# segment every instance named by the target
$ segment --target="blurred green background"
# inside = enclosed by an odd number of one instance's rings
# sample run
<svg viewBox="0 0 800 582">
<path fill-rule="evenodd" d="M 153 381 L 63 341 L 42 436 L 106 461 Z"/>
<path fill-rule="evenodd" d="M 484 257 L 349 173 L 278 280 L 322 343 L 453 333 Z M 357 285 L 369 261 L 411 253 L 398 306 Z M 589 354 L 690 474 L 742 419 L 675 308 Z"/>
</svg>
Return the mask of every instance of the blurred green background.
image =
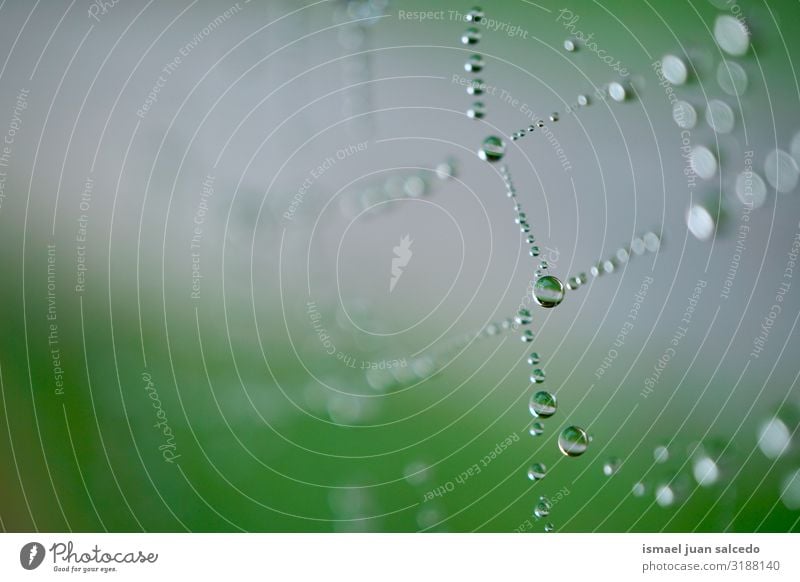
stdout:
<svg viewBox="0 0 800 582">
<path fill-rule="evenodd" d="M 478 45 L 460 44 L 470 3 L 456 2 L 254 2 L 125 2 L 114 4 L 4 2 L 1 9 L 0 131 L 7 137 L 0 211 L 2 262 L 0 360 L 0 522 L 5 531 L 541 531 L 550 520 L 558 531 L 797 531 L 800 515 L 796 322 L 800 303 L 790 252 L 800 227 L 797 191 L 783 193 L 768 185 L 764 206 L 745 212 L 735 193 L 736 176 L 750 164 L 764 178 L 770 150 L 791 150 L 799 125 L 797 2 L 489 2 Z M 506 162 L 549 271 L 566 281 L 650 230 L 663 237 L 660 252 L 636 258 L 573 292 L 554 310 L 533 309 L 534 343 L 519 342 L 520 329 L 481 333 L 530 302 L 526 289 L 538 262 L 530 258 L 497 168 L 474 154 L 491 133 L 506 137 Z M 530 366 L 524 360 L 535 349 L 560 406 L 539 437 L 529 435 Z M 725 14 L 746 19 L 752 44 L 743 56 L 728 56 L 715 44 L 714 20 Z M 484 55 L 485 119 L 469 119 L 463 63 L 475 51 Z M 720 171 L 690 187 L 683 140 L 715 151 Z M 695 201 L 713 208 L 717 236 L 703 242 L 687 231 L 686 210 Z M 555 444 L 562 427 L 584 426 L 594 439 L 582 457 L 564 458 Z M 689 82 L 666 90 L 652 66 L 668 53 L 690 64 Z M 707 100 L 727 101 L 737 115 L 732 133 L 715 133 L 702 118 Z M 750 81 L 741 96 L 722 91 L 716 70 L 724 58 L 741 66 Z M 698 108 L 700 121 L 684 135 L 673 121 L 669 90 Z M 631 72 L 622 78 L 583 42 L 571 53 L 562 44 L 580 31 Z M 407 234 L 413 254 L 390 291 L 393 250 Z M 513 143 L 509 134 L 557 111 L 560 120 Z M 625 103 L 603 98 L 604 87 L 619 80 L 629 88 Z M 698 281 L 706 283 L 688 325 L 682 320 Z M 651 392 L 646 382 L 670 346 L 674 350 Z M 532 483 L 525 475 L 534 461 L 547 465 L 546 478 Z M 542 494 L 554 505 L 546 520 L 531 514 Z M 712 459 L 715 479 L 698 479 L 698 462 Z M 788 284 L 779 315 L 770 316 L 780 284 Z M 407 14 L 432 9 L 442 14 L 422 21 Z M 611 458 L 622 462 L 611 477 L 602 468 Z M 567 112 L 580 93 L 592 104 Z"/>
</svg>

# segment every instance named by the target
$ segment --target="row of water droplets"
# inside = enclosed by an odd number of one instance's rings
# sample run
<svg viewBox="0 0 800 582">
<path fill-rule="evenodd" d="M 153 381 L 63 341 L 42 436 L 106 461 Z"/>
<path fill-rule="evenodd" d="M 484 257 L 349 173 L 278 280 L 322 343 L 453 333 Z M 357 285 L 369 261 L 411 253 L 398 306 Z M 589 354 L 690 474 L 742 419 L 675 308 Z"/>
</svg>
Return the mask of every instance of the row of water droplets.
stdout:
<svg viewBox="0 0 800 582">
<path fill-rule="evenodd" d="M 549 265 L 542 259 L 536 267 L 531 299 L 541 308 L 554 308 L 564 300 L 565 287 L 558 278 L 547 273 Z M 513 200 L 514 220 L 526 242 L 531 257 L 538 258 L 540 254 L 528 217 L 518 199 L 509 169 L 505 164 L 498 168 L 505 187 L 507 197 Z M 536 390 L 529 400 L 529 410 L 535 419 L 529 428 L 529 434 L 534 437 L 542 435 L 546 429 L 543 421 L 557 412 L 557 396 L 546 390 Z M 563 454 L 569 457 L 578 457 L 587 450 L 590 438 L 583 428 L 576 426 L 569 426 L 561 432 L 557 445 Z M 503 160 L 506 148 L 504 139 L 491 134 L 483 140 L 478 155 L 482 160 L 493 163 Z M 535 333 L 530 329 L 533 319 L 530 309 L 520 308 L 513 321 L 521 330 L 521 341 L 528 343 L 533 342 Z M 530 383 L 537 387 L 544 383 L 546 375 L 541 363 L 541 355 L 532 351 L 527 359 Z M 534 507 L 533 514 L 537 519 L 549 518 L 553 503 L 543 494 Z M 543 463 L 535 462 L 529 468 L 527 474 L 532 481 L 540 481 L 547 475 L 547 468 Z M 476 73 L 483 70 L 483 59 L 478 55 L 471 55 L 464 66 L 466 72 Z M 460 38 L 463 44 L 473 45 L 480 41 L 480 31 L 474 27 L 469 27 Z M 479 119 L 486 115 L 483 102 L 474 102 L 467 112 L 468 117 Z M 469 95 L 478 95 L 482 93 L 483 80 L 475 78 L 467 89 Z M 471 22 L 479 22 L 485 17 L 481 8 L 473 8 L 465 18 Z M 555 527 L 549 520 L 544 526 L 544 532 L 554 531 Z M 496 328 L 496 324 L 490 324 L 486 329 L 490 333 Z M 559 115 L 555 112 L 550 119 L 556 121 Z M 517 139 L 522 136 L 518 132 L 511 139 Z M 531 126 L 528 130 L 533 131 L 536 126 Z"/>
</svg>

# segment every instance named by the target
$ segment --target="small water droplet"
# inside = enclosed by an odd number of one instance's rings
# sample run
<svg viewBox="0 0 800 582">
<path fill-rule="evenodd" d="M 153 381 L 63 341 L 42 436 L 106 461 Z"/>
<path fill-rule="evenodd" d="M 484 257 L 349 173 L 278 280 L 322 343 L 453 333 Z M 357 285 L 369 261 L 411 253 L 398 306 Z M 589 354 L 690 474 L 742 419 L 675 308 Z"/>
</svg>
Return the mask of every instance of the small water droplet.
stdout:
<svg viewBox="0 0 800 582">
<path fill-rule="evenodd" d="M 645 494 L 646 490 L 645 486 L 642 482 L 638 482 L 633 485 L 632 491 L 633 497 L 641 497 Z"/>
<path fill-rule="evenodd" d="M 675 494 L 672 488 L 667 484 L 661 484 L 656 488 L 655 493 L 655 499 L 658 505 L 662 507 L 669 507 L 674 503 L 675 499 Z"/>
<path fill-rule="evenodd" d="M 681 85 L 685 84 L 688 78 L 688 70 L 684 61 L 680 58 L 674 55 L 668 54 L 662 58 L 661 65 L 664 78 L 672 84 L 675 85 Z"/>
<path fill-rule="evenodd" d="M 480 41 L 481 37 L 481 33 L 477 28 L 473 27 L 469 27 L 463 34 L 461 37 L 462 44 L 468 45 L 472 45 L 476 44 Z"/>
<path fill-rule="evenodd" d="M 720 87 L 727 94 L 733 96 L 741 96 L 746 92 L 748 85 L 748 75 L 742 66 L 735 62 L 724 60 L 718 65 L 717 72 L 717 80 Z"/>
<path fill-rule="evenodd" d="M 531 257 L 537 257 L 540 255 L 540 251 L 539 247 L 534 245 L 530 247 L 529 253 Z"/>
<path fill-rule="evenodd" d="M 798 469 L 786 476 L 783 480 L 781 486 L 781 499 L 785 506 L 792 511 L 800 509 L 800 469 Z"/>
<path fill-rule="evenodd" d="M 483 21 L 485 15 L 483 11 L 480 7 L 473 7 L 465 17 L 466 21 L 471 22 L 479 23 Z"/>
<path fill-rule="evenodd" d="M 779 149 L 771 151 L 767 156 L 764 163 L 764 169 L 766 178 L 770 185 L 779 192 L 784 193 L 792 191 L 796 186 L 800 177 L 800 170 L 794 159 L 786 152 Z"/>
<path fill-rule="evenodd" d="M 708 102 L 705 114 L 705 118 L 706 122 L 715 132 L 724 134 L 729 133 L 733 130 L 735 123 L 735 115 L 731 107 L 726 103 L 720 100 L 712 100 Z"/>
<path fill-rule="evenodd" d="M 527 363 L 532 366 L 536 365 L 540 363 L 540 357 L 538 353 L 537 352 L 533 352 L 528 356 L 527 361 Z"/>
<path fill-rule="evenodd" d="M 758 445 L 763 454 L 770 459 L 775 459 L 782 456 L 789 450 L 791 443 L 791 432 L 784 422 L 779 417 L 775 416 L 762 423 L 758 431 Z"/>
<path fill-rule="evenodd" d="M 617 82 L 611 82 L 608 87 L 608 93 L 611 98 L 612 99 L 617 102 L 622 102 L 626 100 L 627 96 L 627 92 L 625 87 L 621 83 Z"/>
<path fill-rule="evenodd" d="M 576 457 L 582 455 L 587 450 L 590 440 L 585 430 L 576 426 L 569 426 L 562 431 L 558 439 L 558 445 L 561 452 L 565 455 L 571 457 Z"/>
<path fill-rule="evenodd" d="M 488 136 L 483 142 L 478 154 L 482 160 L 492 162 L 497 162 L 503 158 L 505 151 L 505 144 L 502 139 L 496 136 Z"/>
<path fill-rule="evenodd" d="M 485 88 L 485 84 L 483 80 L 479 79 L 473 79 L 470 83 L 466 88 L 466 92 L 471 95 L 475 96 L 483 94 Z"/>
<path fill-rule="evenodd" d="M 550 121 L 553 122 L 557 122 L 559 119 L 559 114 L 556 112 L 555 112 L 550 115 Z"/>
<path fill-rule="evenodd" d="M 716 462 L 708 456 L 704 454 L 694 460 L 693 467 L 693 475 L 699 486 L 704 487 L 709 487 L 715 484 L 718 480 L 720 475 L 720 471 Z"/>
<path fill-rule="evenodd" d="M 483 57 L 479 54 L 472 54 L 464 64 L 464 68 L 466 72 L 476 73 L 481 71 L 484 66 L 484 62 Z"/>
<path fill-rule="evenodd" d="M 631 242 L 631 250 L 634 254 L 638 255 L 642 255 L 645 251 L 645 245 L 643 240 L 639 237 L 635 237 Z"/>
<path fill-rule="evenodd" d="M 695 127 L 698 115 L 696 109 L 689 103 L 685 101 L 677 101 L 673 107 L 673 119 L 678 126 L 684 129 L 690 129 Z"/>
<path fill-rule="evenodd" d="M 740 20 L 731 15 L 719 15 L 715 21 L 714 32 L 714 36 L 717 43 L 722 50 L 733 56 L 742 56 L 747 52 L 750 42 L 748 29 Z"/>
<path fill-rule="evenodd" d="M 539 501 L 534 509 L 534 516 L 538 518 L 544 518 L 549 516 L 552 506 L 551 502 L 545 497 L 540 497 Z"/>
<path fill-rule="evenodd" d="M 578 105 L 583 106 L 588 106 L 590 103 L 589 97 L 583 94 L 580 94 L 577 99 Z"/>
<path fill-rule="evenodd" d="M 541 369 L 537 368 L 532 370 L 530 377 L 530 382 L 535 384 L 539 383 L 543 383 L 545 380 L 545 372 Z"/>
<path fill-rule="evenodd" d="M 656 463 L 662 464 L 666 462 L 669 458 L 669 452 L 666 446 L 659 446 L 654 449 L 653 456 Z"/>
<path fill-rule="evenodd" d="M 552 522 L 547 522 L 544 527 L 544 531 L 548 533 L 553 532 L 555 528 Z"/>
<path fill-rule="evenodd" d="M 529 434 L 532 436 L 540 436 L 544 431 L 544 426 L 542 423 L 537 421 L 532 423 L 529 428 Z"/>
<path fill-rule="evenodd" d="M 520 325 L 529 325 L 532 321 L 532 319 L 530 311 L 526 309 L 520 309 L 518 313 L 515 317 L 516 323 Z"/>
<path fill-rule="evenodd" d="M 735 190 L 737 197 L 743 205 L 752 205 L 753 208 L 760 208 L 765 203 L 767 195 L 767 187 L 765 182 L 758 173 L 748 170 L 740 173 L 737 177 L 735 185 Z"/>
<path fill-rule="evenodd" d="M 692 169 L 696 175 L 703 179 L 710 179 L 714 177 L 717 171 L 718 167 L 717 159 L 713 152 L 708 148 L 704 146 L 695 146 L 690 153 L 690 164 Z"/>
<path fill-rule="evenodd" d="M 572 291 L 577 290 L 580 286 L 580 282 L 577 277 L 571 277 L 567 280 L 566 289 Z"/>
<path fill-rule="evenodd" d="M 694 204 L 688 210 L 686 216 L 687 225 L 690 232 L 700 241 L 706 241 L 712 238 L 716 230 L 716 226 L 714 218 L 708 210 L 703 206 L 699 204 Z"/>
<path fill-rule="evenodd" d="M 485 116 L 486 110 L 485 104 L 481 101 L 477 101 L 472 104 L 471 108 L 467 110 L 467 115 L 474 119 L 481 119 Z"/>
<path fill-rule="evenodd" d="M 649 232 L 644 235 L 643 239 L 645 247 L 648 252 L 654 253 L 658 251 L 660 247 L 660 238 L 653 232 Z"/>
<path fill-rule="evenodd" d="M 571 39 L 566 39 L 563 44 L 564 49 L 569 52 L 573 52 L 577 49 L 575 42 Z"/>
<path fill-rule="evenodd" d="M 628 262 L 630 258 L 630 254 L 628 250 L 624 248 L 620 248 L 616 251 L 615 256 L 619 263 L 624 264 Z"/>
<path fill-rule="evenodd" d="M 543 390 L 535 393 L 531 398 L 529 404 L 529 410 L 534 417 L 547 418 L 553 415 L 557 410 L 557 401 L 555 396 L 549 392 Z"/>
<path fill-rule="evenodd" d="M 527 473 L 528 477 L 531 481 L 537 481 L 543 479 L 546 475 L 547 470 L 545 465 L 541 463 L 535 463 L 530 466 Z"/>
<path fill-rule="evenodd" d="M 619 469 L 622 463 L 620 459 L 616 457 L 612 457 L 604 463 L 603 468 L 603 474 L 606 476 L 611 476 L 615 474 Z"/>
<path fill-rule="evenodd" d="M 438 179 L 443 180 L 447 180 L 453 178 L 456 174 L 455 165 L 453 161 L 448 160 L 437 165 L 435 171 Z"/>
<path fill-rule="evenodd" d="M 529 343 L 534 341 L 534 335 L 532 331 L 528 329 L 526 329 L 522 334 L 520 340 L 525 343 Z"/>
<path fill-rule="evenodd" d="M 563 301 L 565 294 L 564 285 L 559 279 L 551 275 L 547 275 L 538 278 L 533 288 L 533 299 L 541 306 L 545 308 L 551 308 L 557 306 Z M 539 268 L 542 269 L 542 264 Z"/>
</svg>

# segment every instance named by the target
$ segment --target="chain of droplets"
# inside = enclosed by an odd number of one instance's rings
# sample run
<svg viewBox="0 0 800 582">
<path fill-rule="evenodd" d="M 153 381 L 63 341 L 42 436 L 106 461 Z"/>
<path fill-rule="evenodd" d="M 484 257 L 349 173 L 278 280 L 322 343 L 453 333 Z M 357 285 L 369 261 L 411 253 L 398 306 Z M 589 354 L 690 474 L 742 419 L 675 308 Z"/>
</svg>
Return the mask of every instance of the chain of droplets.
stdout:
<svg viewBox="0 0 800 582">
<path fill-rule="evenodd" d="M 647 253 L 655 253 L 660 249 L 661 241 L 658 235 L 650 231 L 639 237 L 635 237 L 627 247 L 620 247 L 613 256 L 601 261 L 590 267 L 589 272 L 592 277 L 596 278 L 606 274 L 614 273 L 619 266 L 629 262 L 634 256 L 641 256 Z M 567 279 L 566 289 L 572 291 L 576 290 L 588 282 L 588 278 L 586 272 L 582 272 Z"/>
<path fill-rule="evenodd" d="M 483 70 L 484 62 L 482 55 L 476 53 L 471 55 L 464 65 L 464 70 L 468 73 L 475 75 Z M 479 29 L 474 26 L 469 26 L 461 36 L 461 43 L 468 46 L 476 45 L 481 40 L 481 33 Z M 474 119 L 482 119 L 485 115 L 486 110 L 485 105 L 482 101 L 475 101 L 467 111 L 467 115 Z M 465 21 L 477 24 L 483 22 L 485 16 L 483 10 L 479 7 L 475 7 L 465 15 Z M 467 87 L 466 92 L 472 96 L 477 96 L 483 93 L 484 82 L 475 76 Z"/>
</svg>

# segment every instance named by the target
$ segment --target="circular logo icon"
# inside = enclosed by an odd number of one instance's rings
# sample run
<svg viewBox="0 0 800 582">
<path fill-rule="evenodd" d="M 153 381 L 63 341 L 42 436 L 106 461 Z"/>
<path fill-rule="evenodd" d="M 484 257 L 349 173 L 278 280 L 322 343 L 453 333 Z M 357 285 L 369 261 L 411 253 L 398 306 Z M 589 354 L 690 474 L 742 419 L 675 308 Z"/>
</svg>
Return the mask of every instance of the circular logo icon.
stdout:
<svg viewBox="0 0 800 582">
<path fill-rule="evenodd" d="M 23 546 L 20 552 L 20 562 L 23 568 L 27 570 L 32 570 L 41 565 L 45 557 L 45 549 L 43 545 L 37 542 L 29 542 Z"/>
</svg>

